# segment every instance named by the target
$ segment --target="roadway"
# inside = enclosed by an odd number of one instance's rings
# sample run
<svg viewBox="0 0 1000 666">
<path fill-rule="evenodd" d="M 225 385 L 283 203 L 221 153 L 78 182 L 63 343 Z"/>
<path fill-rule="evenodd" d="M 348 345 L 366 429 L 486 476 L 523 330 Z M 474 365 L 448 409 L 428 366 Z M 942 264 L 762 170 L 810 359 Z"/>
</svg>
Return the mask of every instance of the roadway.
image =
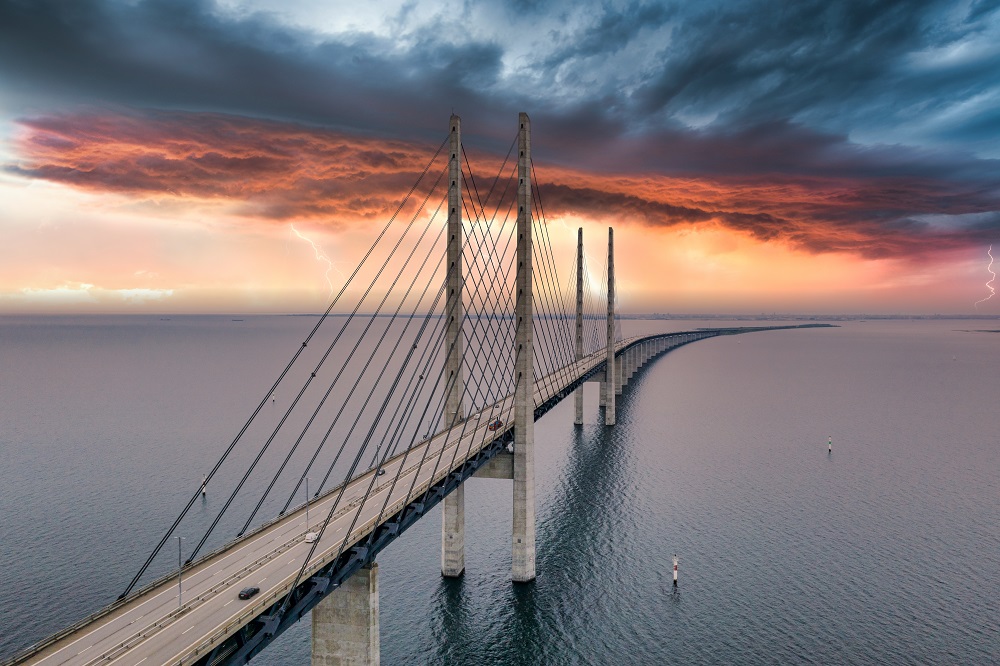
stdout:
<svg viewBox="0 0 1000 666">
<path fill-rule="evenodd" d="M 82 627 L 54 641 L 18 663 L 46 666 L 127 666 L 192 663 L 261 614 L 279 598 L 287 594 L 312 546 L 304 542 L 306 531 L 304 507 L 230 544 L 225 550 L 198 561 L 183 573 L 183 605 L 178 607 L 177 579 L 164 581 L 135 595 Z M 392 458 L 383 466 L 387 473 L 378 477 L 374 469 L 361 474 L 347 484 L 334 515 L 315 548 L 303 581 L 367 535 L 375 528 L 512 426 L 513 394 Z M 602 350 L 536 381 L 534 403 L 540 405 L 604 362 L 607 354 Z M 340 494 L 339 486 L 310 503 L 311 529 L 317 532 Z M 248 600 L 238 600 L 239 589 L 253 585 L 262 591 Z M 499 416 L 505 425 L 497 431 L 488 431 L 488 423 Z M 618 342 L 619 350 L 638 338 Z"/>
</svg>

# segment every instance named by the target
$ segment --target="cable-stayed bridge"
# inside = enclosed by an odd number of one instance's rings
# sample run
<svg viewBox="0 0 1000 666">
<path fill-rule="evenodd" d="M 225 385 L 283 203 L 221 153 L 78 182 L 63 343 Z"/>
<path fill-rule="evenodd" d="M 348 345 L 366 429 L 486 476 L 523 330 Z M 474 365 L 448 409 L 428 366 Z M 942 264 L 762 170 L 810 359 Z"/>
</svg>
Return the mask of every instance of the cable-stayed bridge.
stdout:
<svg viewBox="0 0 1000 666">
<path fill-rule="evenodd" d="M 442 574 L 457 577 L 464 571 L 464 482 L 475 475 L 513 481 L 512 581 L 523 584 L 535 579 L 534 421 L 563 399 L 574 395 L 576 423 L 583 424 L 583 383 L 600 381 L 604 424 L 614 426 L 616 399 L 638 368 L 668 350 L 705 338 L 765 328 L 712 329 L 624 338 L 617 320 L 613 231 L 599 271 L 593 271 L 578 231 L 573 269 L 563 285 L 532 161 L 529 118 L 523 113 L 505 158 L 487 166 L 496 175 L 485 183 L 477 182 L 462 143 L 460 118 L 452 116 L 446 136 L 361 261 L 272 382 L 237 433 L 206 468 L 193 471 L 186 503 L 115 603 L 4 662 L 54 665 L 243 664 L 306 614 L 312 611 L 314 664 L 379 663 L 377 554 L 436 505 L 442 502 Z M 259 590 L 245 600 L 238 593 L 249 586 Z"/>
</svg>

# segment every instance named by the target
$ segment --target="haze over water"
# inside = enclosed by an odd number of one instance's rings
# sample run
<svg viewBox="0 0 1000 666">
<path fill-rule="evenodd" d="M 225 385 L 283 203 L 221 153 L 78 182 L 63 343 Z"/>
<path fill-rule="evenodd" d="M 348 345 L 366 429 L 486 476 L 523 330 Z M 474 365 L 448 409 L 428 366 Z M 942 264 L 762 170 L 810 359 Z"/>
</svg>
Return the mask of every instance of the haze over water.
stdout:
<svg viewBox="0 0 1000 666">
<path fill-rule="evenodd" d="M 844 322 L 839 328 L 763 332 L 704 340 L 671 352 L 636 375 L 620 399 L 617 427 L 601 426 L 595 384 L 586 385 L 585 426 L 572 426 L 572 400 L 562 402 L 536 424 L 538 580 L 516 588 L 510 582 L 510 482 L 474 479 L 467 483 L 466 576 L 455 582 L 439 577 L 440 512 L 427 516 L 379 555 L 382 663 L 519 664 L 772 664 L 986 664 L 1000 655 L 1000 444 L 995 411 L 1000 388 L 1000 333 L 963 332 L 997 326 L 957 321 Z M 0 659 L 115 599 L 183 505 L 191 482 L 222 452 L 312 322 L 310 318 L 261 316 L 233 322 L 231 317 L 153 317 L 1 318 L 0 326 Z M 310 623 L 304 619 L 251 663 L 308 664 Z M 725 324 L 625 320 L 624 334 Z M 680 555 L 680 595 L 670 594 L 671 554 Z M 211 492 L 201 510 L 209 520 L 222 499 Z"/>
</svg>

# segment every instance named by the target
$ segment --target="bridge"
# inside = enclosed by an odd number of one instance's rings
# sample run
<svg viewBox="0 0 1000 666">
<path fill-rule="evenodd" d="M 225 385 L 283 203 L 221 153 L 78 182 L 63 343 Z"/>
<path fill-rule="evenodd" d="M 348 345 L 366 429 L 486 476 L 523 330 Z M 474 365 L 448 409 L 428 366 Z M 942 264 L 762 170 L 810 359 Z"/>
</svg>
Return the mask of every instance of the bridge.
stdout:
<svg viewBox="0 0 1000 666">
<path fill-rule="evenodd" d="M 441 574 L 460 577 L 465 569 L 464 482 L 473 477 L 510 479 L 513 491 L 512 582 L 529 584 L 535 577 L 534 422 L 562 400 L 574 396 L 576 424 L 584 423 L 583 383 L 600 381 L 604 424 L 614 426 L 616 398 L 644 365 L 676 347 L 712 337 L 795 326 L 709 329 L 623 338 L 617 318 L 613 232 L 609 229 L 607 254 L 597 287 L 587 267 L 582 228 L 577 233 L 574 295 L 561 287 L 530 152 L 530 119 L 521 113 L 518 131 L 485 199 L 481 195 L 462 144 L 460 118 L 451 116 L 448 135 L 362 260 L 212 468 L 193 478 L 190 499 L 119 598 L 103 609 L 14 656 L 3 665 L 192 664 L 211 666 L 246 663 L 289 627 L 312 612 L 314 664 L 379 663 L 377 554 L 439 503 L 443 504 Z M 191 508 L 210 493 L 225 498 L 211 524 L 192 525 Z M 205 531 L 182 563 L 181 529 Z M 260 414 L 282 396 L 278 417 L 269 422 Z M 309 479 L 330 462 L 318 488 L 310 495 Z M 171 540 L 178 539 L 178 564 L 170 567 Z M 245 600 L 237 593 L 251 585 L 260 590 Z M 446 182 L 436 210 L 427 206 Z M 289 493 L 279 511 L 276 488 Z M 139 582 L 154 571 L 160 576 L 140 587 Z M 218 533 L 231 528 L 237 535 L 227 540 Z M 343 481 L 326 488 L 335 471 Z M 291 506 L 301 489 L 306 502 Z M 245 521 L 234 512 L 251 509 Z M 336 452 L 324 445 L 340 441 Z"/>
</svg>

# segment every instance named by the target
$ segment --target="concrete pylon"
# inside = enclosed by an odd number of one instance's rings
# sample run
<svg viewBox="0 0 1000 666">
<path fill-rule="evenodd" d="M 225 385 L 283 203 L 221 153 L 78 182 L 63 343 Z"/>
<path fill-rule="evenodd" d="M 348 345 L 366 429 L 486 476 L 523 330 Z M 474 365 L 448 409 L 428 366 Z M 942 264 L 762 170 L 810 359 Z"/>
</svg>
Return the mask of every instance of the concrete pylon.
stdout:
<svg viewBox="0 0 1000 666">
<path fill-rule="evenodd" d="M 576 311 L 575 332 L 575 360 L 580 361 L 583 357 L 583 229 L 578 227 L 577 270 Z M 574 392 L 575 414 L 574 425 L 583 425 L 583 387 L 582 385 Z"/>
<path fill-rule="evenodd" d="M 608 298 L 607 321 L 607 349 L 605 381 L 602 387 L 605 398 L 605 425 L 615 425 L 616 421 L 615 399 L 617 378 L 617 373 L 615 360 L 614 319 L 614 296 L 615 292 L 614 277 L 613 228 L 609 228 L 608 261 L 608 277 L 607 292 Z"/>
<path fill-rule="evenodd" d="M 515 354 L 513 519 L 512 540 L 512 581 L 527 582 L 536 578 L 535 544 L 534 425 L 532 270 L 532 221 L 530 171 L 530 121 L 527 113 L 520 113 L 518 138 L 517 243 L 516 251 Z"/>
<path fill-rule="evenodd" d="M 462 399 L 465 389 L 463 370 L 464 350 L 462 332 L 464 317 L 462 247 L 463 243 L 461 169 L 461 122 L 458 116 L 452 115 L 450 119 L 449 182 L 446 262 L 446 299 L 445 310 L 447 318 L 445 339 L 447 390 L 444 418 L 446 428 L 456 424 L 464 417 Z M 442 501 L 443 510 L 441 556 L 442 574 L 447 577 L 458 577 L 464 572 L 464 485 L 460 485 Z"/>
<path fill-rule="evenodd" d="M 377 562 L 356 572 L 335 590 L 312 609 L 312 666 L 378 666 L 380 662 L 378 574 Z"/>
</svg>

